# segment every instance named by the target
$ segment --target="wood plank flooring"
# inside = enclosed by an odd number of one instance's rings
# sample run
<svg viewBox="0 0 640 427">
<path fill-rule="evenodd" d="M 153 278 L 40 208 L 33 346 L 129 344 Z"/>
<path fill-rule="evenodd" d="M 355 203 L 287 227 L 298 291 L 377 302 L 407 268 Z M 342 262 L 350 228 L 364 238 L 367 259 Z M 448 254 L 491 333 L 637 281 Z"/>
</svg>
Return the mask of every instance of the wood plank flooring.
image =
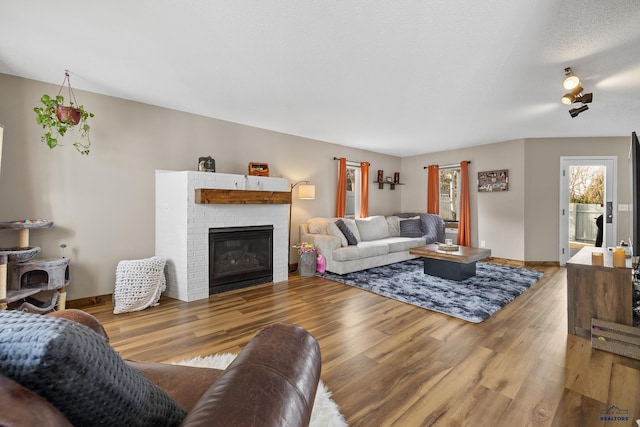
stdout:
<svg viewBox="0 0 640 427">
<path fill-rule="evenodd" d="M 350 426 L 631 426 L 640 416 L 640 361 L 592 349 L 589 340 L 567 334 L 566 270 L 559 267 L 539 267 L 546 272 L 542 279 L 486 321 L 474 324 L 406 304 L 321 278 L 292 275 L 287 282 L 265 285 L 212 296 L 208 299 L 189 303 L 163 298 L 160 305 L 137 313 L 112 315 L 112 303 L 84 308 L 103 322 L 113 346 L 125 358 L 156 362 L 171 362 L 195 356 L 238 351 L 260 330 L 270 324 L 288 322 L 302 325 L 318 339 L 322 353 L 322 376 Z M 613 405 L 627 412 L 630 421 L 601 421 L 604 412 Z"/>
</svg>

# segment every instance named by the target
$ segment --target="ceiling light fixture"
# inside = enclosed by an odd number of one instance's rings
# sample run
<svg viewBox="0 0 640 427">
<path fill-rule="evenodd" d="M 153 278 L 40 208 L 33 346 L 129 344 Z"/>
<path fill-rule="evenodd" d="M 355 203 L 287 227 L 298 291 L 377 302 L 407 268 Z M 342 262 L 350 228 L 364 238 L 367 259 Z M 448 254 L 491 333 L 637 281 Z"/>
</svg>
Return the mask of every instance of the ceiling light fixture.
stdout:
<svg viewBox="0 0 640 427">
<path fill-rule="evenodd" d="M 563 104 L 568 105 L 570 105 L 575 102 L 576 98 L 577 97 L 578 97 L 583 90 L 582 86 L 578 86 L 572 90 L 564 95 L 561 100 Z"/>
<path fill-rule="evenodd" d="M 564 94 L 561 99 L 561 102 L 566 105 L 570 105 L 574 103 L 580 103 L 584 104 L 591 103 L 593 99 L 593 94 L 589 93 L 583 94 L 583 88 L 580 83 L 580 79 L 574 75 L 570 67 L 564 69 L 566 78 L 563 82 L 563 87 L 570 92 Z M 577 117 L 580 113 L 589 109 L 589 107 L 585 105 L 581 106 L 582 107 L 571 109 L 569 112 L 572 118 Z"/>
<path fill-rule="evenodd" d="M 574 118 L 578 116 L 581 113 L 589 109 L 589 106 L 587 105 L 583 105 L 580 107 L 569 110 L 569 112 L 572 118 Z"/>
<path fill-rule="evenodd" d="M 565 74 L 566 78 L 563 82 L 563 87 L 567 90 L 571 90 L 579 86 L 580 84 L 580 80 L 577 76 L 573 75 L 572 69 L 570 67 L 566 67 L 568 68 L 565 68 Z"/>
</svg>

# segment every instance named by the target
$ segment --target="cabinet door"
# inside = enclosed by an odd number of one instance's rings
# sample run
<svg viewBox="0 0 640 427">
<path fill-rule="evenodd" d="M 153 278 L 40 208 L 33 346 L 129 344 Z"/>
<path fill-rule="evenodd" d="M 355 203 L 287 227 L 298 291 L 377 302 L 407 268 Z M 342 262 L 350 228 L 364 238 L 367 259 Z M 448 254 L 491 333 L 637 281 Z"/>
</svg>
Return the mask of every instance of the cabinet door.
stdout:
<svg viewBox="0 0 640 427">
<path fill-rule="evenodd" d="M 575 266 L 567 263 L 567 298 L 568 320 L 568 332 L 577 335 L 590 339 L 591 333 L 591 319 L 594 318 L 630 326 L 633 322 L 632 311 L 633 300 L 631 274 L 630 270 L 626 268 L 620 268 L 585 266 Z"/>
</svg>

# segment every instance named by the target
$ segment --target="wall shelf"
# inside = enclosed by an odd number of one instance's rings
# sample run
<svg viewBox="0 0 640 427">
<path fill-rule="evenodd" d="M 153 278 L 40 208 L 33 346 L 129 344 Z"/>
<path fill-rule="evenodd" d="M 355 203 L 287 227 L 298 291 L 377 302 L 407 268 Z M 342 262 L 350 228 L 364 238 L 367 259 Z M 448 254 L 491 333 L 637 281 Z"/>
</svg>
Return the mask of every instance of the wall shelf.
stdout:
<svg viewBox="0 0 640 427">
<path fill-rule="evenodd" d="M 386 181 L 374 181 L 374 183 L 377 183 L 379 189 L 384 189 L 384 185 L 386 184 L 390 185 L 390 190 L 395 190 L 395 186 L 398 185 L 405 185 L 405 183 L 397 183 Z"/>
</svg>

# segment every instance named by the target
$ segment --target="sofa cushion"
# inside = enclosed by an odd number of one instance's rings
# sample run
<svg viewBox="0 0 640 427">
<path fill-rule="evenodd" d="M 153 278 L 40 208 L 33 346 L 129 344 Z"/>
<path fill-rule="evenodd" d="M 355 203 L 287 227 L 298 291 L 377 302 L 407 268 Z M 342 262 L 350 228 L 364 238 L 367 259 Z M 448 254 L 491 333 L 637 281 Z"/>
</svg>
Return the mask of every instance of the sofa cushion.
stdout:
<svg viewBox="0 0 640 427">
<path fill-rule="evenodd" d="M 372 242 L 360 242 L 357 246 L 351 245 L 347 247 L 335 249 L 332 254 L 333 261 L 350 261 L 377 256 L 385 255 L 389 253 L 389 247 L 386 243 Z"/>
<path fill-rule="evenodd" d="M 50 317 L 16 311 L 0 311 L 0 373 L 23 385 L 46 399 L 63 413 L 73 425 L 178 426 L 186 414 L 165 392 L 146 379 L 142 373 L 126 364 L 104 338 L 86 326 L 66 319 Z"/>
<path fill-rule="evenodd" d="M 408 219 L 406 220 L 400 221 L 400 233 L 401 237 L 421 237 L 423 234 L 421 226 L 421 222 L 420 219 Z"/>
<path fill-rule="evenodd" d="M 348 245 L 357 245 L 359 241 L 359 232 L 356 237 L 357 229 L 355 226 L 355 222 L 353 220 L 343 219 L 337 219 L 336 224 L 340 230 L 344 235 L 347 239 Z M 349 223 L 351 221 L 353 221 L 353 225 L 351 227 Z"/>
<path fill-rule="evenodd" d="M 337 237 L 341 240 L 341 247 L 345 247 L 349 245 L 348 241 L 344 234 L 338 227 L 335 222 L 328 222 L 327 226 L 327 230 L 328 234 Z"/>
<path fill-rule="evenodd" d="M 415 247 L 423 246 L 426 244 L 424 238 L 420 237 L 416 238 L 398 237 L 391 237 L 386 239 L 379 241 L 387 244 L 389 248 L 389 253 L 396 252 L 406 251 Z"/>
<path fill-rule="evenodd" d="M 355 222 L 360 234 L 360 241 L 372 241 L 386 238 L 390 236 L 388 224 L 384 216 L 373 216 L 365 218 L 356 219 Z"/>
<path fill-rule="evenodd" d="M 400 218 L 397 216 L 387 216 L 386 219 L 388 226 L 389 231 L 389 235 L 392 237 L 399 237 L 400 235 Z"/>
</svg>

